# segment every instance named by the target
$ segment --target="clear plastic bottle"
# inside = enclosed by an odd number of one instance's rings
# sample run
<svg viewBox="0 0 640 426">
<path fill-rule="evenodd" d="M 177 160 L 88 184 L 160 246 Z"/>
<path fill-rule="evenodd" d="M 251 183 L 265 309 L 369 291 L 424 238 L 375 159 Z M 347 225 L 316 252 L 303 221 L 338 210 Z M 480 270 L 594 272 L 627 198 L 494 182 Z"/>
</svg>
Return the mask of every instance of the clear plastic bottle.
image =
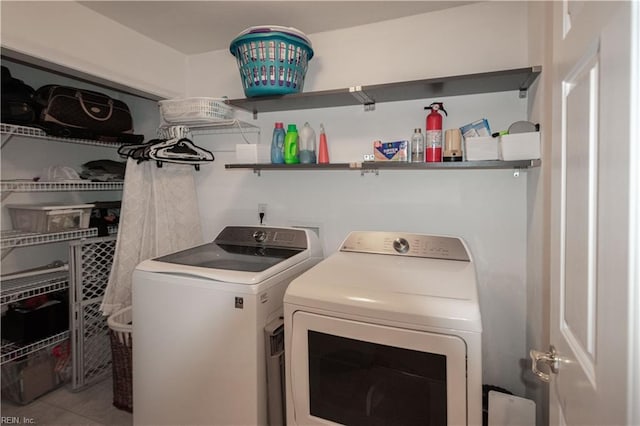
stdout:
<svg viewBox="0 0 640 426">
<path fill-rule="evenodd" d="M 284 128 L 282 122 L 276 122 L 275 125 L 272 139 L 271 148 L 271 162 L 274 164 L 284 164 L 284 145 L 285 133 Z"/>
<path fill-rule="evenodd" d="M 300 163 L 311 164 L 316 164 L 316 136 L 315 131 L 311 127 L 307 121 L 303 127 L 299 133 L 299 151 L 300 149 L 299 155 Z"/>
<path fill-rule="evenodd" d="M 411 139 L 410 148 L 410 162 L 425 162 L 425 156 L 424 152 L 425 148 L 425 140 L 420 128 L 415 128 Z"/>
</svg>

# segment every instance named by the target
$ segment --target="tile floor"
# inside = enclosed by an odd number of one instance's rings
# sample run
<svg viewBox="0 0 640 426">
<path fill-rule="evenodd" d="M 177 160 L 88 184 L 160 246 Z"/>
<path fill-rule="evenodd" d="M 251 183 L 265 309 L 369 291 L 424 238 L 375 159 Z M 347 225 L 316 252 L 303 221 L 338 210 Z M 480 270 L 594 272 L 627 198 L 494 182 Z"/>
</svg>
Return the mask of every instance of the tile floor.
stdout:
<svg viewBox="0 0 640 426">
<path fill-rule="evenodd" d="M 106 379 L 78 392 L 72 392 L 68 385 L 57 389 L 37 399 L 31 403 L 23 406 L 2 400 L 1 408 L 2 424 L 7 424 L 10 420 L 6 417 L 16 417 L 21 420 L 16 424 L 53 425 L 89 425 L 130 426 L 133 422 L 131 413 L 115 408 L 112 404 L 112 379 Z"/>
</svg>

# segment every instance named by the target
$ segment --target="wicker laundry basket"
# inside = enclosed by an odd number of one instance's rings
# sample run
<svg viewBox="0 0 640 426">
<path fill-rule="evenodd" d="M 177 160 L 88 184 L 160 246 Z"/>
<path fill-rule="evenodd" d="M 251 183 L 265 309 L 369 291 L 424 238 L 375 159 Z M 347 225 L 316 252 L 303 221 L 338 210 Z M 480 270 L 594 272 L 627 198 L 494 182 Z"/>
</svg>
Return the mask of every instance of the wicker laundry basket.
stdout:
<svg viewBox="0 0 640 426">
<path fill-rule="evenodd" d="M 116 408 L 130 412 L 133 412 L 132 383 L 132 308 L 129 306 L 118 311 L 109 316 L 107 321 L 109 328 L 109 332 L 111 344 L 112 356 L 113 388 L 113 404 Z"/>
</svg>

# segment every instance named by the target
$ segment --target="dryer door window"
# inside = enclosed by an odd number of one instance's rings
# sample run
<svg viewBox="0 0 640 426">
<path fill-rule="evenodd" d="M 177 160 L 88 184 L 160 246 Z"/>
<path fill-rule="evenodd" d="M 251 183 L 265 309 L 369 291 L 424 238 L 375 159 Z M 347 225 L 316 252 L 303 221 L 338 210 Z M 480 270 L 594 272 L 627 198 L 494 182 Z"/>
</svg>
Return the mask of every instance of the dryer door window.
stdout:
<svg viewBox="0 0 640 426">
<path fill-rule="evenodd" d="M 383 424 L 406 425 L 446 425 L 447 404 L 446 397 L 447 382 L 446 373 L 446 356 L 341 337 L 314 331 L 308 331 L 310 415 L 346 425 L 370 425 Z"/>
<path fill-rule="evenodd" d="M 370 324 L 300 312 L 295 312 L 293 322 L 292 381 L 295 416 L 298 424 L 325 424 L 329 422 L 351 425 L 431 425 L 466 424 L 465 343 L 458 337 Z"/>
</svg>

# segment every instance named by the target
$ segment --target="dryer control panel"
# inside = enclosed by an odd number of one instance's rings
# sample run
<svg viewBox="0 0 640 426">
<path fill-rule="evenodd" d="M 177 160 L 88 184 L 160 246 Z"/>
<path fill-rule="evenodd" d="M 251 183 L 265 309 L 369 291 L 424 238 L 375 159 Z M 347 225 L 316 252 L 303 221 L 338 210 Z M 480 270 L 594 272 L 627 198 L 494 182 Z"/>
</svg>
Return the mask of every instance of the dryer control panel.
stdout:
<svg viewBox="0 0 640 426">
<path fill-rule="evenodd" d="M 439 236 L 405 233 L 369 231 L 356 231 L 350 233 L 342 245 L 341 251 L 407 256 L 416 257 L 463 261 L 471 261 L 470 257 L 462 240 L 456 237 Z"/>
</svg>

